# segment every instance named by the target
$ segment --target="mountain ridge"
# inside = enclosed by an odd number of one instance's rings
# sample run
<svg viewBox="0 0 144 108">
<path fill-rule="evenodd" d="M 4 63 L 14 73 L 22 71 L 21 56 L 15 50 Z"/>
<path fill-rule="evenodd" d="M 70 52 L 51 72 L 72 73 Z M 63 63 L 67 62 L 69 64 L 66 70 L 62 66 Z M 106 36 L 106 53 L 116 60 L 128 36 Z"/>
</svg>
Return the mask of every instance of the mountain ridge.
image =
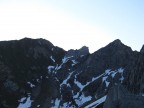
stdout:
<svg viewBox="0 0 144 108">
<path fill-rule="evenodd" d="M 25 108 L 31 107 L 32 108 L 53 108 L 80 107 L 92 101 L 100 99 L 108 93 L 111 87 L 118 84 L 123 84 L 130 92 L 142 94 L 143 92 L 143 70 L 144 72 L 143 65 L 144 63 L 143 46 L 140 52 L 134 51 L 129 47 L 125 45 L 118 39 L 115 40 L 106 46 L 90 54 L 88 47 L 84 46 L 82 48 L 75 50 L 70 50 L 66 51 L 63 49 L 53 45 L 52 43 L 44 39 L 35 39 L 25 38 L 20 40 L 4 41 L 0 41 L 0 79 L 1 83 L 0 94 L 0 108 L 21 108 L 29 102 L 29 106 L 25 106 Z M 95 108 L 102 108 L 104 100 L 101 104 Z"/>
</svg>

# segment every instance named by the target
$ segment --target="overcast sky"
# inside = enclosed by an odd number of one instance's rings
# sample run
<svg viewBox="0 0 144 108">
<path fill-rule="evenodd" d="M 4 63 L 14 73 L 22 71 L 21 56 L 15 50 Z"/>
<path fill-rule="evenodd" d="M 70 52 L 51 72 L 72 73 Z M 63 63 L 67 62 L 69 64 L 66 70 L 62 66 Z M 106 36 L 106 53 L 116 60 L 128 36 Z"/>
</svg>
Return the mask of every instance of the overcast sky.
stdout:
<svg viewBox="0 0 144 108">
<path fill-rule="evenodd" d="M 91 52 L 93 52 L 100 48 L 105 46 L 110 42 L 116 39 L 120 39 L 124 43 L 129 46 L 131 46 L 133 50 L 137 50 L 139 51 L 144 43 L 144 0 L 0 0 L 0 40 L 9 40 L 20 39 L 25 37 L 36 38 L 44 38 L 50 41 L 55 45 L 64 48 L 65 50 L 72 49 L 78 49 L 84 45 L 88 46 Z"/>
</svg>

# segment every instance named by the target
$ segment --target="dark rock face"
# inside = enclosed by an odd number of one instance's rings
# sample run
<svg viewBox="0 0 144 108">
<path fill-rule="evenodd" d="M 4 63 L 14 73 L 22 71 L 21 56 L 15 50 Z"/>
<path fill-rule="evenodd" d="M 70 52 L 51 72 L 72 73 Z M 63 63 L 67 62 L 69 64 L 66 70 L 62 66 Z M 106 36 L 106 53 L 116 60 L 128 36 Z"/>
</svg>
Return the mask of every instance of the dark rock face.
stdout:
<svg viewBox="0 0 144 108">
<path fill-rule="evenodd" d="M 38 98 L 42 100 L 43 96 L 47 94 L 51 95 L 52 90 L 50 89 L 55 88 L 57 87 L 55 86 L 50 88 L 44 85 L 52 85 L 52 80 L 45 77 L 49 77 L 47 67 L 49 65 L 53 65 L 53 64 L 61 62 L 62 57 L 64 56 L 65 52 L 63 49 L 53 46 L 51 43 L 46 40 L 42 39 L 37 39 L 35 40 L 27 38 L 24 38 L 23 40 L 17 41 L 0 42 L 0 76 L 1 85 L 0 92 L 0 96 L 1 104 L 5 107 L 12 108 L 16 108 L 18 105 L 18 101 L 21 97 L 22 96 L 27 96 L 27 93 L 32 93 L 33 96 L 33 90 L 35 95 L 36 94 L 37 94 L 36 98 Z M 51 55 L 55 60 L 55 62 L 54 63 L 51 59 Z M 38 86 L 34 88 L 35 89 L 34 91 L 33 86 Z"/>
<path fill-rule="evenodd" d="M 144 54 L 144 44 L 143 46 L 140 51 L 140 52 Z"/>
<path fill-rule="evenodd" d="M 135 95 L 128 92 L 123 86 L 119 85 L 116 86 L 113 87 L 113 89 L 112 87 L 107 96 L 106 102 L 105 100 L 104 107 L 102 108 L 143 108 L 144 104 L 144 97 L 142 96 Z"/>
<path fill-rule="evenodd" d="M 53 44 L 46 40 L 42 39 L 35 39 L 25 38 L 21 40 L 6 41 L 0 42 L 0 104 L 0 108 L 20 108 L 25 106 L 27 108 L 29 107 L 34 108 L 51 108 L 60 107 L 58 108 L 74 107 L 78 108 L 81 107 L 85 107 L 94 102 L 97 103 L 92 107 L 102 108 L 104 100 L 101 102 L 98 101 L 101 100 L 106 96 L 112 86 L 119 84 L 125 85 L 128 90 L 134 93 L 144 94 L 144 73 L 143 75 L 144 67 L 144 60 L 143 47 L 140 52 L 132 51 L 131 48 L 123 44 L 120 40 L 116 40 L 109 44 L 105 47 L 100 49 L 92 54 L 89 53 L 88 47 L 84 46 L 78 50 L 73 50 L 65 51 L 62 49 L 53 45 Z"/>
<path fill-rule="evenodd" d="M 65 55 L 65 57 L 70 57 L 74 59 L 76 59 L 80 57 L 82 57 L 89 54 L 89 50 L 88 47 L 84 46 L 78 50 L 74 50 L 72 49 L 68 51 Z"/>
</svg>

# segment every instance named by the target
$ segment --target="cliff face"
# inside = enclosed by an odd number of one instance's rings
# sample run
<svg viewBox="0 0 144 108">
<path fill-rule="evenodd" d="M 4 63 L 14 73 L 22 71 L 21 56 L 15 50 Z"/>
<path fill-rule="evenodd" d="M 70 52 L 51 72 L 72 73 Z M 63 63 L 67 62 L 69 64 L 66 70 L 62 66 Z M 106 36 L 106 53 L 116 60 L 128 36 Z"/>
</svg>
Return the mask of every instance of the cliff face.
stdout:
<svg viewBox="0 0 144 108">
<path fill-rule="evenodd" d="M 63 49 L 56 47 L 53 44 L 46 40 L 42 39 L 37 39 L 35 40 L 27 38 L 18 41 L 17 40 L 0 42 L 0 87 L 1 85 L 0 92 L 1 108 L 3 107 L 14 108 L 15 108 L 19 105 L 18 100 L 23 97 L 27 97 L 28 93 L 33 93 L 34 97 L 38 97 L 42 100 L 43 96 L 40 95 L 44 95 L 48 94 L 51 95 L 52 90 L 57 87 L 55 86 L 49 88 L 50 85 L 53 85 L 52 82 L 51 78 L 47 78 L 49 77 L 48 71 L 47 69 L 48 65 L 53 65 L 57 63 L 60 63 L 63 56 L 64 56 L 65 52 Z M 52 60 L 55 59 L 55 62 Z"/>
<path fill-rule="evenodd" d="M 144 97 L 142 96 L 133 94 L 127 91 L 124 86 L 120 85 L 119 85 L 112 87 L 109 91 L 108 96 L 107 94 L 107 98 L 104 104 L 104 107 L 102 108 L 143 108 L 144 104 Z"/>
<path fill-rule="evenodd" d="M 140 52 L 132 51 L 131 48 L 123 44 L 120 40 L 116 40 L 109 44 L 105 47 L 100 49 L 92 54 L 90 54 L 88 48 L 85 46 L 78 50 L 73 50 L 65 51 L 62 49 L 53 45 L 53 44 L 46 40 L 42 39 L 33 39 L 25 38 L 21 40 L 8 41 L 4 41 L 0 42 L 0 87 L 0 108 L 29 108 L 27 107 L 36 108 L 46 108 L 53 107 L 51 108 L 81 107 L 85 107 L 89 105 L 94 105 L 91 103 L 95 102 L 100 103 L 95 107 L 99 108 L 102 107 L 105 98 L 110 88 L 118 84 L 123 84 L 130 92 L 142 94 L 144 93 L 144 78 L 143 74 L 144 68 L 144 60 L 143 47 Z"/>
</svg>

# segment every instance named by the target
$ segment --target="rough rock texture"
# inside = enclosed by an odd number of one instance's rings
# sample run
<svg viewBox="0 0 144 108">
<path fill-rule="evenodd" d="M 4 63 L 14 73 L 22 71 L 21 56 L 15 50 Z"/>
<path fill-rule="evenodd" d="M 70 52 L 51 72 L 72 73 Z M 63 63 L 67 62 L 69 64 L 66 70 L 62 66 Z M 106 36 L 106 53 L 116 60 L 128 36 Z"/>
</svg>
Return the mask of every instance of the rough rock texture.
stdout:
<svg viewBox="0 0 144 108">
<path fill-rule="evenodd" d="M 79 49 L 66 51 L 60 48 L 55 46 L 50 42 L 46 40 L 42 39 L 35 39 L 25 38 L 21 40 L 5 41 L 0 42 L 0 87 L 0 108 L 16 108 L 20 106 L 24 105 L 29 101 L 29 107 L 34 108 L 61 108 L 72 107 L 76 108 L 83 107 L 86 105 L 91 104 L 91 102 L 99 102 L 97 108 L 102 108 L 104 102 L 100 103 L 99 100 L 104 96 L 106 96 L 112 86 L 119 84 L 125 85 L 126 88 L 133 93 L 136 93 L 140 95 L 144 94 L 144 58 L 143 49 L 139 52 L 130 50 L 132 49 L 125 45 L 118 39 L 112 42 L 106 46 L 91 54 L 89 52 L 88 48 L 85 46 Z"/>
<path fill-rule="evenodd" d="M 35 39 L 24 38 L 24 39 L 17 41 L 18 40 L 10 41 L 6 41 L 0 42 L 0 93 L 0 108 L 6 107 L 11 108 L 16 108 L 18 105 L 18 100 L 22 97 L 27 97 L 27 93 L 31 93 L 34 99 L 40 98 L 37 100 L 41 100 L 41 102 L 43 102 L 43 98 L 44 100 L 47 93 L 49 97 L 56 95 L 53 93 L 53 89 L 58 90 L 56 89 L 58 85 L 54 86 L 55 82 L 51 80 L 51 78 L 47 79 L 46 77 L 49 77 L 47 70 L 47 66 L 49 65 L 53 65 L 54 64 L 50 57 L 50 56 L 54 56 L 53 57 L 57 63 L 61 62 L 62 57 L 64 56 L 65 52 L 63 49 L 54 46 L 48 41 L 43 39 L 39 39 L 33 40 Z M 45 85 L 49 85 L 50 86 L 45 86 Z M 32 84 L 28 83 L 31 82 Z"/>
<path fill-rule="evenodd" d="M 65 55 L 65 57 L 70 57 L 74 59 L 76 59 L 80 57 L 82 57 L 89 54 L 89 50 L 88 47 L 84 46 L 78 50 L 74 50 L 72 49 L 68 51 Z"/>
<path fill-rule="evenodd" d="M 143 46 L 140 51 L 140 52 L 144 54 L 144 44 Z"/>
<path fill-rule="evenodd" d="M 104 104 L 104 107 L 102 108 L 143 108 L 144 106 L 144 97 L 142 96 L 136 95 L 129 93 L 122 85 L 118 85 L 113 87 L 112 87 L 109 92 L 107 96 L 107 98 Z"/>
</svg>

